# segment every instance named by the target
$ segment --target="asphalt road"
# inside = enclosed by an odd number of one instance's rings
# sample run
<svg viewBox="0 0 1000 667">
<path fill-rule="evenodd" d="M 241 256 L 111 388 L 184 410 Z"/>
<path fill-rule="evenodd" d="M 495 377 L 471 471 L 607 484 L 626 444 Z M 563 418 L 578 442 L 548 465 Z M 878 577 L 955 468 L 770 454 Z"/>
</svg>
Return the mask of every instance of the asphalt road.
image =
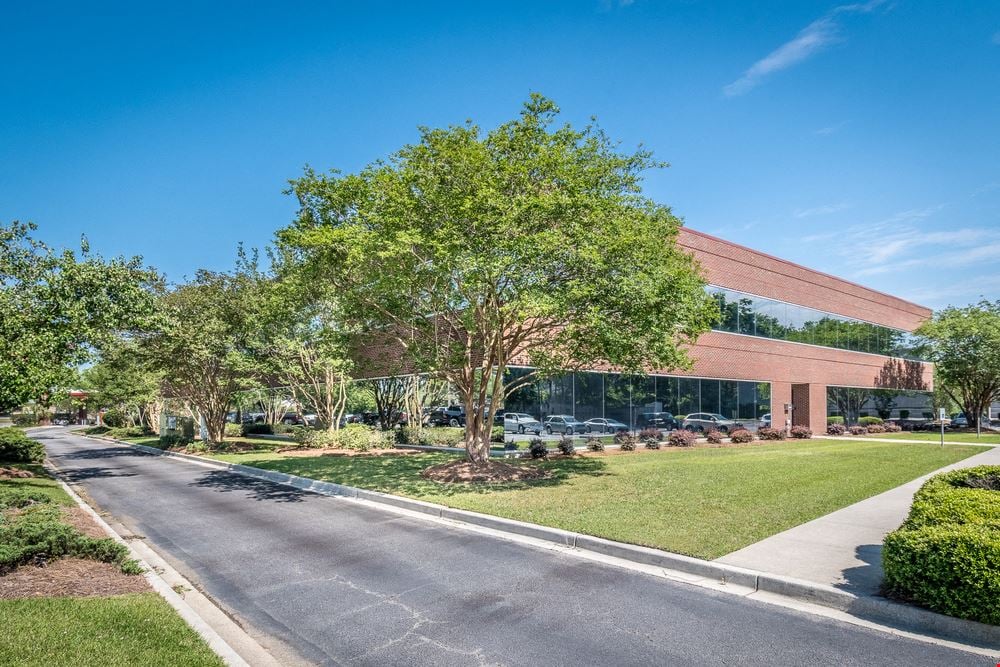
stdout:
<svg viewBox="0 0 1000 667">
<path fill-rule="evenodd" d="M 172 560 L 184 563 L 184 571 L 229 612 L 261 633 L 281 639 L 307 661 L 318 664 L 405 665 L 838 665 L 995 665 L 986 658 L 739 598 L 407 517 L 374 507 L 326 497 L 81 438 L 58 428 L 34 433 L 46 446 L 50 458 L 98 504 Z"/>
</svg>

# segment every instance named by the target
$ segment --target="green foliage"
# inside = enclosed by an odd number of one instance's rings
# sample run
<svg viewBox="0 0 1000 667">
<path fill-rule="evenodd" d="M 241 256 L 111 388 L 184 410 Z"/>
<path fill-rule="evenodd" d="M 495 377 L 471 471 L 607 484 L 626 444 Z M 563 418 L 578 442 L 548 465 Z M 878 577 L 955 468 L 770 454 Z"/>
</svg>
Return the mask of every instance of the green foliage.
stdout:
<svg viewBox="0 0 1000 667">
<path fill-rule="evenodd" d="M 494 406 L 502 404 L 504 366 L 517 352 L 544 376 L 574 363 L 609 362 L 627 370 L 688 367 L 686 348 L 719 316 L 691 257 L 674 244 L 681 223 L 668 208 L 641 196 L 642 172 L 660 166 L 645 150 L 625 154 L 594 124 L 581 129 L 556 124 L 557 106 L 536 94 L 524 105 L 520 117 L 484 134 L 476 125 L 421 130 L 420 141 L 352 175 L 306 173 L 291 184 L 301 208 L 296 222 L 278 233 L 280 249 L 299 282 L 323 286 L 336 297 L 345 325 L 377 338 L 395 340 L 418 371 L 436 371 L 452 382 L 473 416 L 468 423 L 469 454 L 476 460 L 486 460 Z"/>
<path fill-rule="evenodd" d="M 639 441 L 636 437 L 626 433 L 616 434 L 614 441 L 618 444 L 621 451 L 626 452 L 631 452 L 636 450 Z"/>
<path fill-rule="evenodd" d="M 391 448 L 394 443 L 394 437 L 392 433 L 382 432 L 363 425 L 350 424 L 338 430 L 333 431 L 306 429 L 300 430 L 295 437 L 297 442 L 305 447 L 314 448 L 335 448 L 359 451 L 368 451 L 372 449 L 382 449 Z"/>
<path fill-rule="evenodd" d="M 572 438 L 564 436 L 557 442 L 557 447 L 561 454 L 568 456 L 575 455 L 575 445 Z"/>
<path fill-rule="evenodd" d="M 534 438 L 529 441 L 529 454 L 532 459 L 543 459 L 548 457 L 548 450 L 543 440 L 539 438 Z"/>
<path fill-rule="evenodd" d="M 123 427 L 106 429 L 105 436 L 115 439 L 124 439 L 144 437 L 154 435 L 154 432 L 147 428 L 142 426 L 135 426 L 131 427 Z"/>
<path fill-rule="evenodd" d="M 993 302 L 983 300 L 978 304 L 960 308 L 950 307 L 935 314 L 933 319 L 923 324 L 916 332 L 923 337 L 929 352 L 929 360 L 935 363 L 935 384 L 973 420 L 986 412 L 990 403 L 1000 399 L 1000 300 Z"/>
<path fill-rule="evenodd" d="M 158 446 L 162 449 L 169 449 L 175 447 L 181 447 L 189 445 L 194 441 L 179 434 L 167 434 L 159 437 Z"/>
<path fill-rule="evenodd" d="M 591 436 L 586 439 L 585 443 L 588 450 L 598 452 L 605 450 L 605 446 L 603 441 L 597 437 Z"/>
<path fill-rule="evenodd" d="M 39 422 L 38 416 L 34 413 L 28 412 L 13 415 L 11 419 L 13 424 L 17 426 L 24 427 L 36 426 Z"/>
<path fill-rule="evenodd" d="M 14 462 L 39 463 L 44 460 L 45 452 L 42 444 L 27 437 L 21 430 L 11 427 L 6 428 L 0 428 L 0 462 Z"/>
<path fill-rule="evenodd" d="M 915 495 L 910 515 L 900 528 L 886 537 L 882 553 L 886 587 L 891 593 L 924 605 L 938 612 L 991 624 L 1000 624 L 1000 608 L 996 603 L 1000 598 L 1000 466 L 980 466 L 937 475 L 927 481 Z"/>
<path fill-rule="evenodd" d="M 240 432 L 242 436 L 253 435 L 274 435 L 274 426 L 270 424 L 264 423 L 251 422 L 240 425 Z"/>
<path fill-rule="evenodd" d="M 503 426 L 493 426 L 491 433 L 491 442 L 498 443 L 503 443 L 505 440 L 505 432 Z"/>
<path fill-rule="evenodd" d="M 120 410 L 116 408 L 113 408 L 106 411 L 102 417 L 102 420 L 106 426 L 113 428 L 124 427 L 127 421 L 125 414 Z"/>
<path fill-rule="evenodd" d="M 873 416 L 862 416 L 858 421 L 859 425 L 868 426 L 877 424 L 879 425 L 883 424 L 884 420 L 882 418 Z"/>
<path fill-rule="evenodd" d="M 844 416 L 828 416 L 827 419 L 827 425 L 836 424 L 844 424 Z"/>
<path fill-rule="evenodd" d="M 244 435 L 243 430 L 243 425 L 234 423 L 226 423 L 224 430 L 224 434 L 226 438 L 232 438 L 239 437 Z"/>
<path fill-rule="evenodd" d="M 73 368 L 92 357 L 93 353 L 119 334 L 138 330 L 150 324 L 154 313 L 153 292 L 161 282 L 155 271 L 142 267 L 140 258 L 106 260 L 89 252 L 85 242 L 78 255 L 71 251 L 56 252 L 30 237 L 35 228 L 34 224 L 14 222 L 9 225 L 0 225 L 0 323 L 0 410 L 12 408 L 33 399 L 47 401 L 55 388 L 64 385 L 73 375 Z"/>
<path fill-rule="evenodd" d="M 395 432 L 397 441 L 406 444 L 427 446 L 454 447 L 462 446 L 465 435 L 463 428 L 453 427 L 441 427 L 427 428 L 405 427 Z M 355 428 L 359 425 L 348 425 Z"/>
</svg>

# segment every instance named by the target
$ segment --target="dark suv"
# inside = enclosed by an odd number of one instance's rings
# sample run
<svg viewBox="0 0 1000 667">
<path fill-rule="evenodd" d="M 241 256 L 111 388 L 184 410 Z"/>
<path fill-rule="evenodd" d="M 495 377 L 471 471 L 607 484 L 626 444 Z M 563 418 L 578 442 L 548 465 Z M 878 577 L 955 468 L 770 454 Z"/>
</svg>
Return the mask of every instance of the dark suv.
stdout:
<svg viewBox="0 0 1000 667">
<path fill-rule="evenodd" d="M 680 428 L 680 422 L 669 412 L 647 412 L 637 415 L 636 423 L 638 428 L 653 428 L 665 430 L 672 430 Z"/>
<path fill-rule="evenodd" d="M 434 426 L 441 426 L 464 427 L 466 422 L 466 415 L 463 406 L 455 405 L 450 406 L 435 408 L 428 414 L 428 424 Z"/>
</svg>

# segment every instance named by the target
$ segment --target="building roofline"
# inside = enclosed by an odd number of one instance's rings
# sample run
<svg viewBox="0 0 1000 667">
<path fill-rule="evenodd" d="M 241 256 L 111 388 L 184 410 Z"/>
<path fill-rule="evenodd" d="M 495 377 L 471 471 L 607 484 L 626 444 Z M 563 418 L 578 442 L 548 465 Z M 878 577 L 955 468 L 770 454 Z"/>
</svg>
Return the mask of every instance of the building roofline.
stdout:
<svg viewBox="0 0 1000 667">
<path fill-rule="evenodd" d="M 741 249 L 797 269 L 828 278 L 866 291 L 875 294 L 890 298 L 921 310 L 933 312 L 931 308 L 873 288 L 810 267 L 746 246 L 685 226 L 680 227 L 682 231 L 733 247 Z"/>
</svg>

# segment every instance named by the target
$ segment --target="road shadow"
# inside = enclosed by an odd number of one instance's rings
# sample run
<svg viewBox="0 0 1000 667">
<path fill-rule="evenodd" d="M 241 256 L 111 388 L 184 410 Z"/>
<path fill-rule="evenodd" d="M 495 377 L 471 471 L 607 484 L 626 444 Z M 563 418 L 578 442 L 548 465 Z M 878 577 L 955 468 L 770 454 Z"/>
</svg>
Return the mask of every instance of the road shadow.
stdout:
<svg viewBox="0 0 1000 667">
<path fill-rule="evenodd" d="M 259 501 L 292 502 L 303 502 L 307 495 L 313 495 L 301 490 L 267 481 L 223 471 L 212 471 L 206 473 L 188 486 L 207 488 L 226 493 L 231 492 L 243 492 L 251 499 Z"/>
<path fill-rule="evenodd" d="M 843 571 L 844 582 L 835 586 L 838 588 L 853 593 L 867 595 L 877 594 L 881 587 L 883 576 L 881 553 L 882 544 L 867 544 L 856 547 L 855 552 L 856 558 L 865 564 Z"/>
<path fill-rule="evenodd" d="M 133 457 L 150 456 L 152 455 L 130 447 L 101 447 L 90 449 L 82 449 L 63 454 L 59 454 L 59 459 L 76 460 L 89 460 Z"/>
<path fill-rule="evenodd" d="M 69 483 L 74 483 L 92 479 L 101 478 L 134 477 L 136 473 L 125 473 L 119 472 L 105 468 L 95 467 L 85 467 L 87 468 L 65 469 L 60 470 L 60 477 Z"/>
</svg>

